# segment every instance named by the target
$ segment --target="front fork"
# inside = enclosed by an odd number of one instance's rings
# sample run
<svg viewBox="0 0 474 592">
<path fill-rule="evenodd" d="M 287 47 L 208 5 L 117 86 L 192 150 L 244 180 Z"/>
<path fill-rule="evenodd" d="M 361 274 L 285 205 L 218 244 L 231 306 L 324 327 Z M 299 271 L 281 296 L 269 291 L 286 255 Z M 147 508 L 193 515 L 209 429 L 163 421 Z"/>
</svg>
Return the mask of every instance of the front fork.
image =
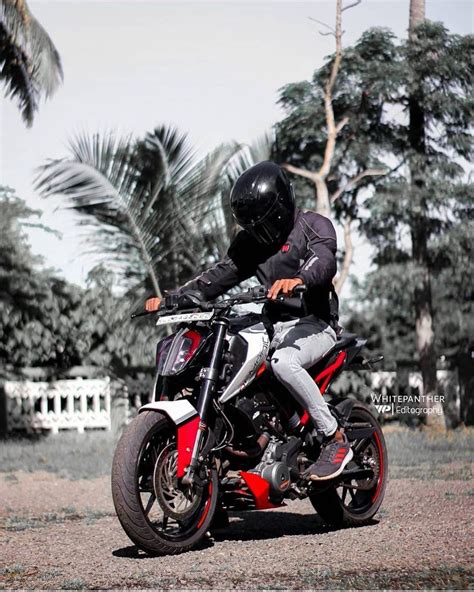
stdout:
<svg viewBox="0 0 474 592">
<path fill-rule="evenodd" d="M 182 479 L 183 484 L 189 485 L 198 480 L 197 471 L 199 465 L 204 459 L 203 440 L 208 429 L 208 421 L 214 395 L 217 387 L 217 383 L 220 371 L 222 356 L 229 323 L 228 319 L 224 318 L 220 318 L 212 323 L 215 328 L 213 346 L 209 365 L 201 370 L 202 382 L 198 402 L 197 409 L 200 419 L 199 425 L 194 444 L 190 464 Z"/>
</svg>

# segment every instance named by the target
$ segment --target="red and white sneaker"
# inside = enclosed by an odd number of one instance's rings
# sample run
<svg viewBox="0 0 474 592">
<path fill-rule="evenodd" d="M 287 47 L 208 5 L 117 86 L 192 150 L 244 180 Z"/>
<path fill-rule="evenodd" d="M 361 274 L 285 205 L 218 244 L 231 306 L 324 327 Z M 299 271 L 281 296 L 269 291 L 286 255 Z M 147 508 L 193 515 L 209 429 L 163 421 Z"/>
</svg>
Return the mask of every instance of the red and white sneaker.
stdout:
<svg viewBox="0 0 474 592">
<path fill-rule="evenodd" d="M 327 480 L 332 479 L 340 475 L 346 466 L 354 456 L 348 440 L 344 433 L 343 435 L 344 440 L 340 441 L 333 438 L 322 445 L 322 449 L 318 459 L 309 469 L 310 474 L 309 478 L 314 481 Z"/>
</svg>

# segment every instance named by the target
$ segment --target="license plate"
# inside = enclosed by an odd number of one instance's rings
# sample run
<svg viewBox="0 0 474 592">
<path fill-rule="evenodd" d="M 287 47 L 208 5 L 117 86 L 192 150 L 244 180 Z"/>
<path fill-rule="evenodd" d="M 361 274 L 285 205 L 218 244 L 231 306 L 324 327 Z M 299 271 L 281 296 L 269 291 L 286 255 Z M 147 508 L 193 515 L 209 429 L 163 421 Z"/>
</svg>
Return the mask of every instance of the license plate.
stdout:
<svg viewBox="0 0 474 592">
<path fill-rule="evenodd" d="M 175 314 L 161 317 L 157 320 L 156 325 L 161 325 L 173 323 L 189 322 L 202 321 L 210 320 L 214 314 L 212 310 L 211 312 L 187 313 L 179 314 Z"/>
</svg>

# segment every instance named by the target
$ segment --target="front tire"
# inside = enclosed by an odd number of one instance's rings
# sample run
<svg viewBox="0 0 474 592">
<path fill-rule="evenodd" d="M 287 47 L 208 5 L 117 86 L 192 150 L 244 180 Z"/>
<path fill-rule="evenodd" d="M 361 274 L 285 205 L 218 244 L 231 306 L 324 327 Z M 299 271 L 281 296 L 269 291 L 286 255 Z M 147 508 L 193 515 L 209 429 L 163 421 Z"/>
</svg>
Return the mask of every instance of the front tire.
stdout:
<svg viewBox="0 0 474 592">
<path fill-rule="evenodd" d="M 140 548 L 150 554 L 176 554 L 189 550 L 205 535 L 212 520 L 217 503 L 218 487 L 216 471 L 211 468 L 206 469 L 207 484 L 200 488 L 184 488 L 176 478 L 176 430 L 163 415 L 154 411 L 147 411 L 138 415 L 125 430 L 117 445 L 112 468 L 112 495 L 116 513 L 123 528 L 131 540 Z"/>
<path fill-rule="evenodd" d="M 368 524 L 378 511 L 383 500 L 388 478 L 388 459 L 385 441 L 379 422 L 363 403 L 356 402 L 353 407 L 349 419 L 350 423 L 361 424 L 369 424 L 376 429 L 374 433 L 370 438 L 352 442 L 354 457 L 345 469 L 360 467 L 364 463 L 369 463 L 374 469 L 374 478 L 360 480 L 348 479 L 340 481 L 336 484 L 320 492 L 315 492 L 308 497 L 317 512 L 326 523 L 333 527 L 354 526 L 360 526 Z"/>
</svg>

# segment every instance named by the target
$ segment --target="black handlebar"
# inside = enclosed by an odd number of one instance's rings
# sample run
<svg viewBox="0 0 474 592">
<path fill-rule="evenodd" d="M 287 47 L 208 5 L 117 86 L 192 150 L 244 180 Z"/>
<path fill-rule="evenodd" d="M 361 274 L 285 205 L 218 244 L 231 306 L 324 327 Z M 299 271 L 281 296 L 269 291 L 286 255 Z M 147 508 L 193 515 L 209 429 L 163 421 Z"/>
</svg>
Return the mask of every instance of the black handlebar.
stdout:
<svg viewBox="0 0 474 592">
<path fill-rule="evenodd" d="M 302 297 L 308 288 L 302 283 L 294 288 L 292 294 L 285 296 L 284 294 L 278 295 L 276 299 L 269 299 L 267 295 L 269 290 L 262 286 L 258 286 L 221 301 L 217 302 L 207 302 L 200 300 L 193 296 L 190 302 L 186 302 L 185 306 L 179 306 L 179 297 L 173 296 L 164 298 L 164 306 L 160 306 L 159 311 L 144 311 L 130 315 L 132 319 L 151 314 L 156 314 L 160 317 L 175 312 L 192 312 L 198 309 L 204 312 L 215 310 L 227 309 L 240 304 L 244 304 L 268 302 L 282 302 L 289 298 L 296 296 Z"/>
<path fill-rule="evenodd" d="M 147 310 L 140 312 L 131 314 L 130 318 L 133 319 L 138 318 L 136 317 L 146 316 L 154 313 L 158 311 L 145 311 Z"/>
</svg>

